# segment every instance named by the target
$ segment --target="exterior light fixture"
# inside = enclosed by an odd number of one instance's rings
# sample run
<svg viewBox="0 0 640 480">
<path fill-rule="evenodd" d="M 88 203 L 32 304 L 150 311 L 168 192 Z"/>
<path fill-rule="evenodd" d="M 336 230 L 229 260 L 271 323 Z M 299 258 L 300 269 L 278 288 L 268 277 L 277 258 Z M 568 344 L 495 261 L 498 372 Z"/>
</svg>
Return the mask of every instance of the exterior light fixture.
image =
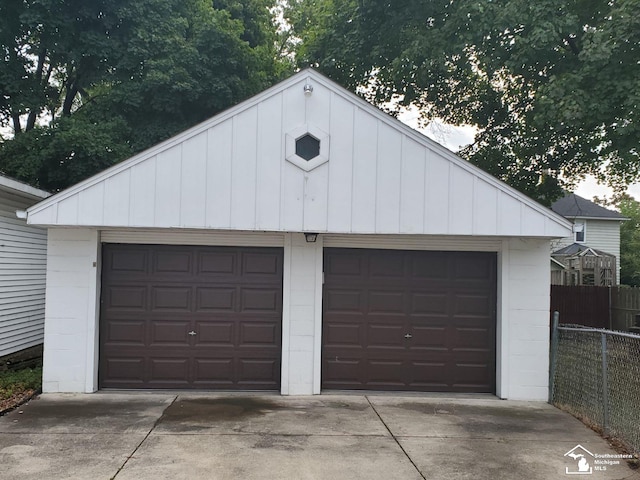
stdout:
<svg viewBox="0 0 640 480">
<path fill-rule="evenodd" d="M 313 86 L 309 84 L 305 84 L 304 87 L 303 86 L 305 96 L 311 96 L 311 95 L 313 91 Z"/>
<path fill-rule="evenodd" d="M 317 239 L 318 235 L 318 233 L 305 233 L 305 239 L 307 243 L 315 243 Z"/>
</svg>

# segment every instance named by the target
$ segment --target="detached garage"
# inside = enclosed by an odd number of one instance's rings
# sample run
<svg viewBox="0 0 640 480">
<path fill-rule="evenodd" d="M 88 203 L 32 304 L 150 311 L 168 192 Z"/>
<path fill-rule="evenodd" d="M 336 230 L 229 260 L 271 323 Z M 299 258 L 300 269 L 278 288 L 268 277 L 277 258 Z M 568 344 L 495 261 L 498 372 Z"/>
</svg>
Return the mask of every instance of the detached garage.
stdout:
<svg viewBox="0 0 640 480">
<path fill-rule="evenodd" d="M 549 240 L 570 235 L 570 223 L 311 70 L 305 70 L 251 99 L 175 137 L 28 209 L 28 223 L 49 227 L 43 389 L 47 392 L 91 392 L 101 389 L 279 390 L 284 395 L 315 394 L 334 389 L 464 392 L 485 392 L 512 399 L 544 399 L 548 396 Z"/>
</svg>

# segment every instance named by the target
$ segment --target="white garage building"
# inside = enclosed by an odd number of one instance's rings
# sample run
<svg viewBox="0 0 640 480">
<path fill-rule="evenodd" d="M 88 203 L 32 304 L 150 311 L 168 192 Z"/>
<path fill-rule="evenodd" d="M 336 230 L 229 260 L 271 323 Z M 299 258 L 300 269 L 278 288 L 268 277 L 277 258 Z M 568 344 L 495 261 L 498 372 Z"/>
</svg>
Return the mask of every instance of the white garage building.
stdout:
<svg viewBox="0 0 640 480">
<path fill-rule="evenodd" d="M 567 221 L 392 118 L 312 70 L 306 70 L 231 109 L 28 209 L 28 223 L 48 227 L 44 378 L 44 392 L 93 392 L 99 389 L 279 390 L 284 395 L 316 394 L 331 389 L 485 392 L 512 399 L 546 399 L 548 383 L 549 239 L 569 236 L 572 228 Z"/>
</svg>

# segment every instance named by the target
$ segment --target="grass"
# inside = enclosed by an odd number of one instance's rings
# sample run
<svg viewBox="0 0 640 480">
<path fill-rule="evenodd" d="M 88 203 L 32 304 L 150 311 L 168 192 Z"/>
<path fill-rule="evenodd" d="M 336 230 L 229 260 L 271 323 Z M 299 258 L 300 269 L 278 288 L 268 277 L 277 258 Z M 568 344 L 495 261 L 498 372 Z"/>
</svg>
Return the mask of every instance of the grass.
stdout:
<svg viewBox="0 0 640 480">
<path fill-rule="evenodd" d="M 0 372 L 0 412 L 11 409 L 23 402 L 41 389 L 42 379 L 42 367 L 37 367 L 32 369 L 28 368 L 15 371 L 8 371 Z"/>
</svg>

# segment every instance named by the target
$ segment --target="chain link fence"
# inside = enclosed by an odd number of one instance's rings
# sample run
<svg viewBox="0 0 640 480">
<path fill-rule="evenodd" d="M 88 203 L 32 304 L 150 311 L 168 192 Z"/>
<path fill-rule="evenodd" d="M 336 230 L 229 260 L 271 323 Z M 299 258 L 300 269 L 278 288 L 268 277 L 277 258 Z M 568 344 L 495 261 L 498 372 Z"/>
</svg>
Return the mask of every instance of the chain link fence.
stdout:
<svg viewBox="0 0 640 480">
<path fill-rule="evenodd" d="M 555 318 L 552 334 L 550 380 L 550 403 L 571 413 L 587 423 L 600 428 L 605 434 L 618 439 L 628 446 L 635 453 L 640 453 L 640 335 L 569 325 L 558 325 Z"/>
</svg>

